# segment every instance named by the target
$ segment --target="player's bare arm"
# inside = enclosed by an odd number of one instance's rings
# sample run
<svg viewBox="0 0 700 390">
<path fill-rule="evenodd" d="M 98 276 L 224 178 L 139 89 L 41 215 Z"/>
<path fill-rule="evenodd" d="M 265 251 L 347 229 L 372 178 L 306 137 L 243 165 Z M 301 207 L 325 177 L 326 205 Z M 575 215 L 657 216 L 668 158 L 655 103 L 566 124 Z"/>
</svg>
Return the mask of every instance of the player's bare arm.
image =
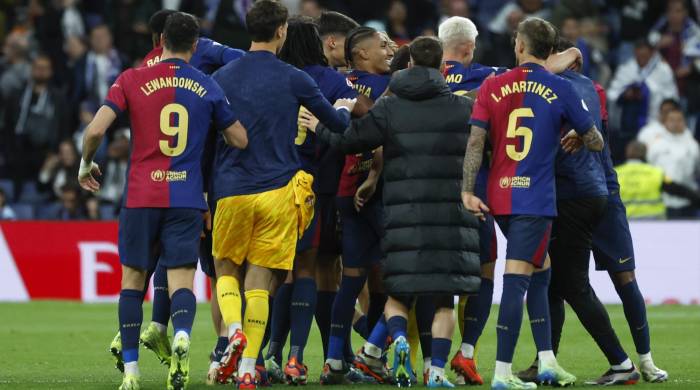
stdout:
<svg viewBox="0 0 700 390">
<path fill-rule="evenodd" d="M 236 122 L 227 128 L 223 132 L 225 141 L 228 145 L 239 149 L 243 149 L 247 147 L 248 143 L 247 131 L 240 121 L 236 121 Z"/>
<path fill-rule="evenodd" d="M 582 55 L 579 49 L 572 47 L 562 52 L 550 55 L 545 64 L 545 68 L 551 72 L 556 74 L 561 73 L 573 66 L 580 65 L 582 62 Z"/>
<path fill-rule="evenodd" d="M 602 151 L 604 147 L 604 140 L 602 135 L 598 129 L 594 126 L 582 136 L 584 144 L 588 150 L 596 152 Z"/>
<path fill-rule="evenodd" d="M 298 123 L 306 127 L 313 132 L 316 132 L 316 129 L 319 123 L 319 119 L 312 113 L 309 110 L 305 109 L 300 112 L 299 121 Z M 364 103 L 358 104 L 358 99 L 340 98 L 334 103 L 333 107 L 337 109 L 346 109 L 350 112 L 354 114 L 354 109 L 360 107 L 359 110 L 364 110 Z M 363 115 L 366 114 L 366 110 Z"/>
<path fill-rule="evenodd" d="M 479 168 L 482 164 L 483 154 L 487 133 L 485 129 L 477 126 L 472 126 L 471 131 L 466 150 L 463 164 L 462 197 L 463 204 L 466 209 L 482 220 L 485 220 L 484 212 L 489 212 L 488 207 L 478 197 L 474 195 L 474 189 Z"/>
<path fill-rule="evenodd" d="M 602 135 L 595 126 L 582 136 L 575 132 L 575 130 L 571 130 L 562 138 L 561 142 L 563 150 L 568 153 L 574 153 L 581 149 L 584 145 L 588 149 L 595 152 L 602 151 L 604 145 L 604 141 Z"/>
<path fill-rule="evenodd" d="M 98 111 L 90 124 L 86 128 L 83 140 L 83 152 L 78 175 L 80 186 L 84 189 L 93 193 L 99 191 L 100 185 L 94 177 L 102 175 L 98 165 L 92 161 L 98 148 L 101 143 L 106 131 L 116 118 L 116 113 L 110 108 L 106 106 L 102 106 Z"/>
</svg>

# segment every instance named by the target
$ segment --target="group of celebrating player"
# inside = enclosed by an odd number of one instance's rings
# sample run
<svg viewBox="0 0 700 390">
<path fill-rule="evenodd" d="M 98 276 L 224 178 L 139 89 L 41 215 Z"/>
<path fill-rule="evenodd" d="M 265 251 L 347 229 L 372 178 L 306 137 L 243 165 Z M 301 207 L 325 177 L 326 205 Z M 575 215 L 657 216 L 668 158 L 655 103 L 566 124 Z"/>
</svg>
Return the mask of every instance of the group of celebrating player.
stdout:
<svg viewBox="0 0 700 390">
<path fill-rule="evenodd" d="M 306 384 L 305 349 L 314 316 L 322 337 L 325 362 L 319 382 L 325 385 L 374 382 L 406 386 L 415 383 L 415 352 L 419 342 L 424 361 L 424 383 L 430 387 L 454 387 L 444 376 L 454 323 L 452 305 L 421 295 L 411 302 L 386 297 L 382 283 L 382 147 L 363 148 L 363 153 L 344 155 L 314 133 L 319 126 L 341 134 L 355 117 L 363 117 L 388 92 L 392 73 L 413 66 L 426 66 L 416 58 L 419 49 L 436 52 L 445 83 L 455 95 L 477 96 L 470 117 L 464 116 L 464 133 L 468 135 L 462 181 L 463 214 L 478 222 L 481 282 L 472 295 L 462 297 L 459 314 L 463 343 L 450 363 L 459 383 L 484 384 L 474 362 L 476 345 L 490 313 L 493 291 L 496 221 L 508 240 L 506 271 L 497 327 L 497 362 L 492 384 L 493 389 L 532 389 L 541 384 L 572 385 L 577 379 L 559 366 L 556 359 L 567 300 L 612 366 L 595 384 L 635 383 L 640 377 L 656 383 L 668 378 L 652 361 L 644 301 L 635 280 L 632 243 L 605 137 L 605 94 L 599 86 L 576 72 L 577 50 L 558 40 L 555 28 L 542 19 L 529 19 L 519 25 L 514 47 L 519 66 L 511 70 L 472 64 L 477 31 L 470 19 L 452 16 L 439 26 L 439 38 L 418 38 L 420 48 L 398 48 L 386 35 L 336 12 L 324 12 L 318 20 L 289 16 L 285 7 L 274 0 L 256 1 L 245 18 L 252 44 L 248 53 L 198 37 L 199 25 L 192 15 L 166 10 L 157 12 L 150 21 L 154 47 L 141 66 L 121 73 L 85 134 L 79 180 L 85 190 L 99 191 L 99 168 L 92 160 L 105 132 L 118 115 L 128 110 L 132 130 L 130 163 L 119 225 L 119 251 L 123 274 L 119 305 L 119 331 L 110 348 L 124 377 L 120 389 L 140 389 L 138 362 L 139 341 L 169 367 L 167 389 L 184 389 L 189 381 L 190 335 L 197 305 L 192 289 L 197 260 L 212 282 L 212 320 L 218 337 L 207 378 L 208 384 L 235 382 L 240 389 L 251 389 L 273 383 Z M 623 303 L 640 361 L 637 369 L 620 346 L 606 312 L 588 282 L 588 261 L 592 249 L 599 268 L 608 271 Z M 523 315 L 524 293 L 538 354 L 531 368 L 514 375 L 510 367 Z M 142 303 L 153 274 L 153 320 L 141 334 Z M 353 327 L 367 342 L 355 354 L 349 341 Z M 288 332 L 291 336 L 288 359 L 281 359 Z M 394 346 L 393 368 L 388 369 L 387 350 Z M 170 319 L 174 329 L 172 344 L 166 334 Z M 460 102 L 471 108 L 472 101 L 464 96 Z M 368 299 L 361 293 L 368 286 Z"/>
</svg>

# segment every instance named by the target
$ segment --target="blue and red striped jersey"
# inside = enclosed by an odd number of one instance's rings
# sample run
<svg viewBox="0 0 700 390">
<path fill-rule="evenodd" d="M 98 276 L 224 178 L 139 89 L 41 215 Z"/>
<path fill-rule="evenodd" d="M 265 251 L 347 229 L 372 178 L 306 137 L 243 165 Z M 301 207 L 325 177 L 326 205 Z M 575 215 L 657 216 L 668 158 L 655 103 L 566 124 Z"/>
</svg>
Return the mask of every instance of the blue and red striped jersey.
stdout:
<svg viewBox="0 0 700 390">
<path fill-rule="evenodd" d="M 446 61 L 444 71 L 446 82 L 453 92 L 457 94 L 462 95 L 468 92 L 479 88 L 485 79 L 492 74 L 499 75 L 509 70 L 503 67 L 492 67 L 486 66 L 476 63 L 472 63 L 466 66 L 460 62 L 454 61 Z"/>
<path fill-rule="evenodd" d="M 213 120 L 216 129 L 225 129 L 234 123 L 237 119 L 222 90 L 213 80 L 181 59 L 166 59 L 151 67 L 134 68 L 123 72 L 109 90 L 105 104 L 117 113 L 128 111 L 131 125 L 131 150 L 123 201 L 126 208 L 193 208 L 206 209 L 203 192 L 201 161 L 206 137 Z"/>
<path fill-rule="evenodd" d="M 502 67 L 490 67 L 479 64 L 472 63 L 468 66 L 456 61 L 446 61 L 444 72 L 446 82 L 452 92 L 458 95 L 463 95 L 480 87 L 486 78 L 493 74 L 497 75 L 505 72 L 509 69 Z M 489 168 L 489 160 L 485 152 L 482 164 L 477 177 L 475 188 L 475 194 L 486 201 L 487 197 L 486 192 Z"/>
<path fill-rule="evenodd" d="M 488 183 L 488 202 L 493 215 L 533 215 L 556 216 L 556 202 L 554 164 L 556 154 L 560 144 L 562 124 L 566 121 L 579 133 L 584 133 L 593 127 L 593 121 L 583 101 L 568 81 L 549 72 L 541 66 L 533 63 L 526 63 L 501 75 L 486 80 L 479 91 L 469 124 L 487 129 L 493 150 L 493 158 Z"/>
<path fill-rule="evenodd" d="M 245 55 L 245 51 L 239 49 L 235 49 L 204 37 L 198 39 L 197 45 L 191 59 L 190 58 L 189 64 L 199 70 L 206 74 L 211 74 L 222 66 Z M 152 49 L 143 59 L 141 66 L 152 66 L 158 63 L 163 51 L 163 46 L 159 46 Z"/>
<path fill-rule="evenodd" d="M 373 152 L 367 152 L 363 153 L 350 155 L 345 156 L 345 161 L 341 175 L 338 189 L 337 196 L 354 196 L 358 188 L 366 179 L 373 163 Z M 383 75 L 370 73 L 358 70 L 354 70 L 348 74 L 347 78 L 358 93 L 364 95 L 374 102 L 380 98 L 387 89 L 391 78 L 389 75 Z"/>
</svg>

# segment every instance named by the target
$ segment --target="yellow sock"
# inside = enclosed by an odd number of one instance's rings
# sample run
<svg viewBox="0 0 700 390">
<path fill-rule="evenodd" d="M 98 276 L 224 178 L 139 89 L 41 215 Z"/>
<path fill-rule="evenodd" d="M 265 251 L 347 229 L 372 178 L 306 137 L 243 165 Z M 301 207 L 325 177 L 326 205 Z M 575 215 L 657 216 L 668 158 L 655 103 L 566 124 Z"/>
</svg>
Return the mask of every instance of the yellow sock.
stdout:
<svg viewBox="0 0 700 390">
<path fill-rule="evenodd" d="M 250 290 L 245 292 L 246 304 L 243 327 L 243 331 L 246 336 L 248 342 L 247 346 L 243 352 L 242 357 L 245 358 L 257 359 L 258 355 L 264 336 L 269 313 L 268 301 L 269 299 L 269 293 L 265 290 L 258 289 L 256 290 Z"/>
<path fill-rule="evenodd" d="M 464 333 L 464 313 L 467 301 L 468 296 L 464 295 L 463 295 L 459 297 L 459 299 L 457 309 L 457 320 L 460 332 L 460 337 L 463 337 Z"/>
<path fill-rule="evenodd" d="M 216 289 L 220 308 L 224 322 L 229 327 L 234 324 L 242 324 L 241 316 L 242 304 L 238 279 L 232 276 L 225 275 L 217 278 Z"/>
<path fill-rule="evenodd" d="M 407 334 L 408 335 L 407 340 L 410 346 L 410 359 L 411 365 L 415 370 L 417 367 L 416 365 L 417 361 L 418 351 L 420 347 L 420 343 L 419 334 L 417 326 L 415 309 L 415 305 L 413 305 L 410 310 L 408 315 Z"/>
</svg>

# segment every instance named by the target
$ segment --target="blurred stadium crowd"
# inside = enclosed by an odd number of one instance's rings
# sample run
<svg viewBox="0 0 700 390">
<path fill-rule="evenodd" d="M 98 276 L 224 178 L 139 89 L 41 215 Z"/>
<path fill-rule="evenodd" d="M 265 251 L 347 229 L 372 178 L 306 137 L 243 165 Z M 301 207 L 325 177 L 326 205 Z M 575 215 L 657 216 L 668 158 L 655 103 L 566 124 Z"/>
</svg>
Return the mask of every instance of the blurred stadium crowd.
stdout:
<svg viewBox="0 0 700 390">
<path fill-rule="evenodd" d="M 233 47 L 247 49 L 249 44 L 243 21 L 251 0 L 0 0 L 0 191 L 0 219 L 102 220 L 116 218 L 122 193 L 129 154 L 129 133 L 126 122 L 113 127 L 97 155 L 103 172 L 103 188 L 96 197 L 86 195 L 77 185 L 81 133 L 98 108 L 112 82 L 123 69 L 140 64 L 141 58 L 153 47 L 147 25 L 150 14 L 162 8 L 176 9 L 199 16 L 204 35 Z M 700 25 L 700 0 L 323 0 L 283 0 L 289 9 L 316 18 L 324 8 L 342 12 L 362 23 L 387 32 L 400 46 L 418 35 L 434 35 L 439 22 L 454 15 L 472 18 L 479 30 L 475 62 L 495 66 L 514 66 L 511 35 L 518 22 L 531 15 L 546 18 L 562 29 L 561 33 L 576 44 L 583 54 L 583 73 L 607 87 L 612 153 L 616 164 L 625 161 L 625 145 L 636 139 L 646 144 L 647 161 L 662 168 L 673 181 L 697 189 L 700 170 Z M 668 207 L 677 210 L 676 216 L 695 217 L 698 213 L 686 200 L 666 196 Z"/>
</svg>

